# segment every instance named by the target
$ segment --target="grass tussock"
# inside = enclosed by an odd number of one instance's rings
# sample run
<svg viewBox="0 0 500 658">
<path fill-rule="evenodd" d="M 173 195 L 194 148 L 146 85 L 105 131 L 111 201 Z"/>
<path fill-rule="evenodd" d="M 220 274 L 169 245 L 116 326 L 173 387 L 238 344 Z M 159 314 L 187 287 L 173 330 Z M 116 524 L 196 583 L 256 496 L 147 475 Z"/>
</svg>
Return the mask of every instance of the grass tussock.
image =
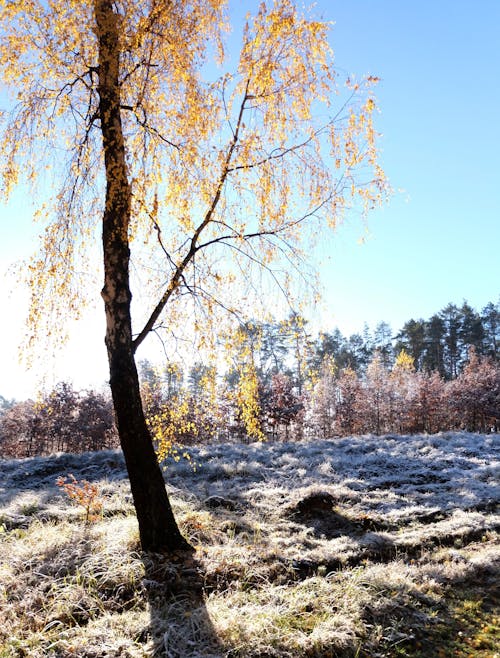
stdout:
<svg viewBox="0 0 500 658">
<path fill-rule="evenodd" d="M 498 649 L 498 565 L 499 557 L 495 443 L 488 437 L 452 435 L 440 437 L 372 437 L 310 444 L 213 447 L 196 451 L 196 473 L 182 464 L 168 466 L 167 476 L 174 507 L 182 531 L 198 551 L 188 561 L 140 552 L 136 525 L 121 459 L 91 453 L 71 463 L 76 479 L 87 478 L 98 486 L 103 506 L 102 515 L 94 523 L 84 524 L 82 513 L 55 485 L 58 457 L 4 462 L 7 485 L 0 492 L 0 658 L 154 658 L 275 658 L 335 658 L 430 657 L 494 658 Z M 245 450 L 251 467 L 241 467 Z"/>
</svg>

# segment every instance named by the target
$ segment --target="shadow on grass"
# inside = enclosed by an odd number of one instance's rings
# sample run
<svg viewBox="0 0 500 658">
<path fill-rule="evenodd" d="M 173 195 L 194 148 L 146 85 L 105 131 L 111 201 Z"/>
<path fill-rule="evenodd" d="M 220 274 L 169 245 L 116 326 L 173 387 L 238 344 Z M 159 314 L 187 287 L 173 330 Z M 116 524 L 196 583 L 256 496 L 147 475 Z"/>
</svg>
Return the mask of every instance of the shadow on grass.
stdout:
<svg viewBox="0 0 500 658">
<path fill-rule="evenodd" d="M 181 555 L 174 557 L 148 553 L 143 555 L 145 570 L 144 584 L 149 604 L 150 616 L 150 626 L 147 633 L 154 643 L 152 658 L 221 658 L 227 654 L 220 643 L 206 608 L 205 603 L 203 570 L 199 562 L 192 556 Z"/>
<path fill-rule="evenodd" d="M 388 590 L 384 599 L 365 606 L 363 620 L 367 628 L 384 628 L 384 637 L 376 643 L 368 642 L 360 647 L 358 658 L 371 658 L 375 655 L 390 658 L 494 658 L 498 647 L 500 590 L 496 566 L 492 565 L 477 565 L 464 577 L 449 578 L 444 584 L 442 596 L 438 599 L 405 587 Z"/>
</svg>

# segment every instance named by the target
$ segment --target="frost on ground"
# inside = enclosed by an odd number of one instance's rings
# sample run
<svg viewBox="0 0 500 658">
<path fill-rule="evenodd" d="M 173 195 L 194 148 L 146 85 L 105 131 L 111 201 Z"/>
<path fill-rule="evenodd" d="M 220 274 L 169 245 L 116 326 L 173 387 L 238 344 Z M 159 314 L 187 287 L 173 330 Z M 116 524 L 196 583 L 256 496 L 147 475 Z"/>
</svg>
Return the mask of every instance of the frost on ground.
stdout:
<svg viewBox="0 0 500 658">
<path fill-rule="evenodd" d="M 0 616 L 7 621 L 0 627 L 0 658 L 17 656 L 492 656 L 489 635 L 496 633 L 490 612 L 497 601 L 494 587 L 498 557 L 499 435 L 365 436 L 303 443 L 215 444 L 190 449 L 191 461 L 166 463 L 166 479 L 180 527 L 198 551 L 190 564 L 140 553 L 133 509 L 122 456 L 114 451 L 0 462 Z M 54 484 L 58 476 L 72 473 L 77 478 L 97 482 L 104 503 L 103 519 L 87 528 L 81 524 L 82 514 Z M 452 636 L 460 618 L 466 624 L 454 593 L 468 591 L 477 606 L 475 617 L 483 621 L 483 614 L 494 631 L 479 636 L 472 621 L 469 631 Z M 448 641 L 450 653 L 436 653 Z"/>
</svg>

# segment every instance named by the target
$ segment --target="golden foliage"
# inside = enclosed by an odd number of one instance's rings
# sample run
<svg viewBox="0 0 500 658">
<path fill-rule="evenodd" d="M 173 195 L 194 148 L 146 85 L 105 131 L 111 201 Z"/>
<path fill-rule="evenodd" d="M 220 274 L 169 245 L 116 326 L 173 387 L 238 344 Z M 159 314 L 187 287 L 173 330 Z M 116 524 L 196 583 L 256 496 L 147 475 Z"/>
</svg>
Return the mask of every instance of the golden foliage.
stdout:
<svg viewBox="0 0 500 658">
<path fill-rule="evenodd" d="M 181 449 L 183 438 L 187 435 L 197 436 L 198 429 L 192 417 L 189 401 L 185 391 L 181 390 L 173 395 L 166 401 L 161 398 L 161 383 L 157 381 L 152 384 L 144 384 L 141 389 L 147 424 L 152 436 L 159 461 L 163 461 L 169 457 L 173 457 L 177 461 L 184 457 L 189 460 L 189 454 Z"/>
<path fill-rule="evenodd" d="M 237 377 L 237 385 L 235 391 L 229 394 L 235 404 L 241 421 L 249 437 L 258 440 L 264 440 L 265 436 L 260 423 L 259 381 L 254 359 L 255 353 L 262 341 L 262 328 L 250 322 L 244 325 L 240 325 L 238 329 L 225 337 L 225 353 L 228 360 L 234 359 L 233 364 Z"/>
<path fill-rule="evenodd" d="M 114 4 L 120 35 L 120 96 L 132 209 L 129 239 L 133 243 L 134 266 L 142 297 L 137 316 L 137 344 L 159 323 L 159 316 L 168 303 L 169 313 L 162 326 L 169 331 L 190 322 L 203 347 L 210 343 L 209 330 L 220 331 L 220 313 L 252 312 L 273 283 L 289 296 L 298 277 L 289 277 L 288 271 L 304 272 L 303 257 L 325 229 L 334 228 L 349 208 L 358 207 L 365 212 L 386 198 L 389 188 L 379 163 L 373 119 L 377 106 L 370 89 L 378 81 L 373 75 L 357 83 L 339 84 L 329 40 L 329 24 L 304 16 L 291 0 L 260 3 L 256 15 L 246 18 L 237 70 L 222 73 L 215 65 L 225 63 L 224 35 L 229 28 L 224 0 L 167 1 L 123 0 Z M 103 160 L 99 118 L 97 41 L 91 0 L 9 2 L 0 0 L 0 81 L 10 92 L 11 105 L 4 115 L 0 144 L 0 187 L 5 198 L 20 183 L 39 184 L 39 218 L 43 225 L 40 251 L 24 272 L 32 290 L 29 338 L 62 330 L 64 316 L 77 317 L 91 288 L 96 267 L 90 264 L 104 197 Z M 51 198 L 45 190 L 56 190 Z"/>
<path fill-rule="evenodd" d="M 159 462 L 172 458 L 177 461 L 183 458 L 191 460 L 187 446 L 198 441 L 208 441 L 215 435 L 217 428 L 224 425 L 220 416 L 219 403 L 220 394 L 218 387 L 215 367 L 198 364 L 198 370 L 195 374 L 196 384 L 190 389 L 182 385 L 182 373 L 178 364 L 168 363 L 164 369 L 155 369 L 150 372 L 148 380 L 142 383 L 141 392 L 147 424 L 151 433 Z M 170 378 L 177 382 L 172 389 L 168 384 Z"/>
<path fill-rule="evenodd" d="M 395 360 L 393 372 L 415 372 L 415 367 L 414 358 L 410 355 L 402 348 Z"/>
<path fill-rule="evenodd" d="M 249 437 L 262 441 L 265 437 L 260 424 L 260 410 L 258 384 L 258 377 L 254 366 L 250 362 L 242 365 L 239 375 L 239 381 L 236 396 L 237 403 L 245 429 Z"/>
</svg>

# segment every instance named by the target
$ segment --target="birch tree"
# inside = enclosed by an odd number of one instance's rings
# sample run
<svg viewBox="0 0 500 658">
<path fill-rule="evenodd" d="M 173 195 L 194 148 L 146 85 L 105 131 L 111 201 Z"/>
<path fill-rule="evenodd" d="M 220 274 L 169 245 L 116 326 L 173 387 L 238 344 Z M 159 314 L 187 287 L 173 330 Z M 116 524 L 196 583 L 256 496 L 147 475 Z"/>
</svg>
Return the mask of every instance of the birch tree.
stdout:
<svg viewBox="0 0 500 658">
<path fill-rule="evenodd" d="M 162 328 L 169 336 L 190 326 L 201 348 L 220 325 L 221 312 L 240 318 L 259 298 L 258 279 L 266 292 L 272 282 L 286 295 L 303 274 L 310 241 L 333 229 L 352 206 L 364 213 L 385 198 L 388 187 L 378 159 L 373 118 L 377 106 L 370 90 L 377 78 L 340 81 L 333 65 L 328 24 L 301 13 L 291 0 L 262 2 L 243 24 L 240 52 L 232 68 L 224 49 L 230 21 L 224 0 L 27 0 L 23 2 L 0 0 L 0 76 L 10 99 L 2 114 L 0 174 L 4 199 L 17 185 L 30 186 L 41 204 L 37 214 L 41 227 L 40 249 L 26 269 L 32 297 L 27 325 L 28 343 L 58 333 L 67 318 L 78 317 L 86 300 L 97 297 L 98 287 L 81 274 L 95 271 L 95 236 L 100 235 L 107 353 L 116 421 L 126 462 L 144 550 L 169 551 L 187 548 L 173 516 L 142 407 L 136 365 L 136 352 L 148 336 Z M 132 303 L 132 288 L 140 303 Z"/>
</svg>

